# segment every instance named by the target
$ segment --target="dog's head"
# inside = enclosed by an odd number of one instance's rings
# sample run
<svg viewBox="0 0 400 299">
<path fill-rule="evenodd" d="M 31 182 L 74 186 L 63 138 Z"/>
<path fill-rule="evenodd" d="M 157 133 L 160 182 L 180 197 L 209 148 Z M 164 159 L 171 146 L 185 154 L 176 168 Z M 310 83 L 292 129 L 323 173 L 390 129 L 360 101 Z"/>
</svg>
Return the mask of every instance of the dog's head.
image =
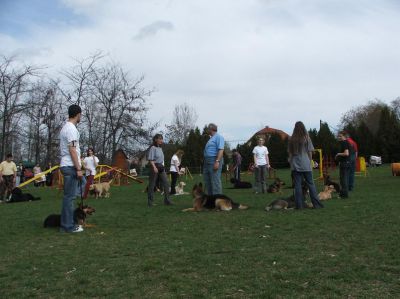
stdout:
<svg viewBox="0 0 400 299">
<path fill-rule="evenodd" d="M 234 184 L 237 182 L 237 179 L 233 178 L 231 178 L 230 181 L 233 185 Z"/>
<path fill-rule="evenodd" d="M 330 192 L 330 193 L 334 191 L 335 191 L 335 187 L 332 185 L 326 186 L 327 188 L 326 192 L 327 191 Z"/>
<path fill-rule="evenodd" d="M 95 208 L 90 206 L 86 205 L 79 204 L 78 209 L 82 211 L 85 215 L 91 215 L 96 211 Z"/>
<path fill-rule="evenodd" d="M 281 178 L 276 178 L 275 180 L 275 184 L 279 186 L 280 186 L 280 187 L 285 185 L 285 182 L 280 179 Z"/>
<path fill-rule="evenodd" d="M 186 183 L 182 181 L 179 183 L 179 185 L 182 189 L 184 186 L 186 186 Z"/>
<path fill-rule="evenodd" d="M 203 187 L 202 183 L 198 183 L 200 184 L 195 184 L 192 189 L 192 194 L 194 198 L 201 196 L 204 194 Z"/>
<path fill-rule="evenodd" d="M 23 195 L 22 194 L 22 190 L 20 188 L 16 187 L 14 189 L 13 187 L 12 194 L 12 195 L 17 196 Z"/>
<path fill-rule="evenodd" d="M 95 186 L 94 188 L 94 184 L 91 184 L 89 187 L 90 192 L 91 191 L 94 190 Z"/>
</svg>

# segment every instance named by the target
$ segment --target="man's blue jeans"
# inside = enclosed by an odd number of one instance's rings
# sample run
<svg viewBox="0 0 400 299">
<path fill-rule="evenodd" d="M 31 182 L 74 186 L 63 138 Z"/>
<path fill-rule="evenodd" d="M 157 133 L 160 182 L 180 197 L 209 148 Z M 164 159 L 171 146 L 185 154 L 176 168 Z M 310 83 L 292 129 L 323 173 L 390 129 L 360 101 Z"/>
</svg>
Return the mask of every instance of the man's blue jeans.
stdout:
<svg viewBox="0 0 400 299">
<path fill-rule="evenodd" d="M 75 228 L 74 219 L 74 201 L 77 195 L 78 185 L 78 180 L 76 168 L 71 166 L 66 167 L 61 167 L 60 170 L 63 175 L 64 179 L 64 192 L 62 205 L 61 218 L 61 225 L 60 230 L 66 232 L 71 232 Z"/>
<path fill-rule="evenodd" d="M 222 158 L 219 164 L 219 168 L 216 170 L 213 169 L 214 164 L 216 159 L 216 157 L 204 157 L 203 173 L 203 177 L 208 195 L 221 194 L 222 194 L 222 190 L 221 175 L 223 164 L 223 160 Z"/>
</svg>

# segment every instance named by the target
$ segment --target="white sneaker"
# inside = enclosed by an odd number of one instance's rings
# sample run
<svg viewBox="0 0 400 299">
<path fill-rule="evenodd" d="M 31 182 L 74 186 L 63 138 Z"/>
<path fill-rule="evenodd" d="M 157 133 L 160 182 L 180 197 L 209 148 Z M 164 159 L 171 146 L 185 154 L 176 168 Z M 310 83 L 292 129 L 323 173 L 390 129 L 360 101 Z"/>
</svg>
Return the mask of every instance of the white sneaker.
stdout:
<svg viewBox="0 0 400 299">
<path fill-rule="evenodd" d="M 76 226 L 74 230 L 71 232 L 74 233 L 83 232 L 85 230 L 81 227 L 83 226 L 78 225 L 80 226 Z"/>
</svg>

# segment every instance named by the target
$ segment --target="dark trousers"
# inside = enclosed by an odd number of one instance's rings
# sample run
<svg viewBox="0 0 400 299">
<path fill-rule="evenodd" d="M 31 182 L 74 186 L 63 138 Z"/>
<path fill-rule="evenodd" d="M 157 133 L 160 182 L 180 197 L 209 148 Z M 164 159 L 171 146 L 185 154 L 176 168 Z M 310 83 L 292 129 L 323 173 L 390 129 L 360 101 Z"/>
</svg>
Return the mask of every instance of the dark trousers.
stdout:
<svg viewBox="0 0 400 299">
<path fill-rule="evenodd" d="M 154 187 L 156 186 L 157 178 L 159 178 L 161 187 L 162 187 L 162 191 L 164 192 L 164 203 L 166 204 L 170 204 L 169 197 L 169 185 L 166 173 L 165 171 L 155 173 L 151 166 L 150 168 L 149 180 L 148 193 L 148 204 L 150 207 L 153 203 L 154 197 Z"/>
<path fill-rule="evenodd" d="M 353 190 L 354 186 L 355 175 L 356 163 L 356 159 L 355 154 L 351 156 L 350 161 L 351 164 L 350 165 L 348 181 L 348 190 L 351 191 Z"/>
<path fill-rule="evenodd" d="M 94 177 L 93 175 L 90 175 L 86 176 L 86 181 L 83 197 L 85 199 L 87 198 L 90 187 L 90 185 L 92 185 L 94 181 Z"/>
<path fill-rule="evenodd" d="M 170 172 L 171 178 L 171 189 L 170 193 L 171 195 L 176 194 L 176 189 L 175 189 L 178 177 L 179 176 L 177 172 L 172 172 L 172 171 Z"/>
<path fill-rule="evenodd" d="M 348 185 L 349 181 L 350 169 L 351 168 L 350 163 L 345 163 L 347 164 L 341 163 L 339 172 L 340 176 L 340 184 L 341 186 L 340 197 L 345 198 L 349 197 L 348 196 Z"/>
<path fill-rule="evenodd" d="M 240 181 L 240 170 L 241 166 L 239 165 L 237 165 L 234 170 L 234 174 L 233 174 L 235 179 L 238 181 Z"/>
<path fill-rule="evenodd" d="M 266 182 L 266 170 L 267 166 L 265 165 L 259 165 L 259 166 L 254 168 L 255 180 L 255 191 L 261 193 L 265 193 L 266 189 L 267 189 Z"/>
<path fill-rule="evenodd" d="M 13 178 L 14 180 L 14 175 L 2 175 L 4 187 L 3 185 L 0 189 L 1 189 L 0 201 L 1 200 L 3 200 L 4 194 L 6 195 L 5 199 L 8 200 L 9 196 L 10 196 L 12 191 L 14 187 L 14 183 Z"/>
</svg>

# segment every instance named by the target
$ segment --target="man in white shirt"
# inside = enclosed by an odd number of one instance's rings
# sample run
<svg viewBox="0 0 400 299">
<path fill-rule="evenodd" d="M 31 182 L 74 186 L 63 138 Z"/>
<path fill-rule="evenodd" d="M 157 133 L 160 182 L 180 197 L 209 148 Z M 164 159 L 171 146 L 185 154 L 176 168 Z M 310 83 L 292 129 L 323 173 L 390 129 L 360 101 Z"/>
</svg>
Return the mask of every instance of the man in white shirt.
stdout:
<svg viewBox="0 0 400 299">
<path fill-rule="evenodd" d="M 60 169 L 64 177 L 64 192 L 61 215 L 61 224 L 60 231 L 65 232 L 79 232 L 83 231 L 83 227 L 77 226 L 74 222 L 74 200 L 76 197 L 78 185 L 79 181 L 82 179 L 81 160 L 79 141 L 80 136 L 76 126 L 80 121 L 81 117 L 81 108 L 77 105 L 71 105 L 68 109 L 69 120 L 64 125 L 60 133 L 60 157 L 61 155 Z"/>
</svg>

